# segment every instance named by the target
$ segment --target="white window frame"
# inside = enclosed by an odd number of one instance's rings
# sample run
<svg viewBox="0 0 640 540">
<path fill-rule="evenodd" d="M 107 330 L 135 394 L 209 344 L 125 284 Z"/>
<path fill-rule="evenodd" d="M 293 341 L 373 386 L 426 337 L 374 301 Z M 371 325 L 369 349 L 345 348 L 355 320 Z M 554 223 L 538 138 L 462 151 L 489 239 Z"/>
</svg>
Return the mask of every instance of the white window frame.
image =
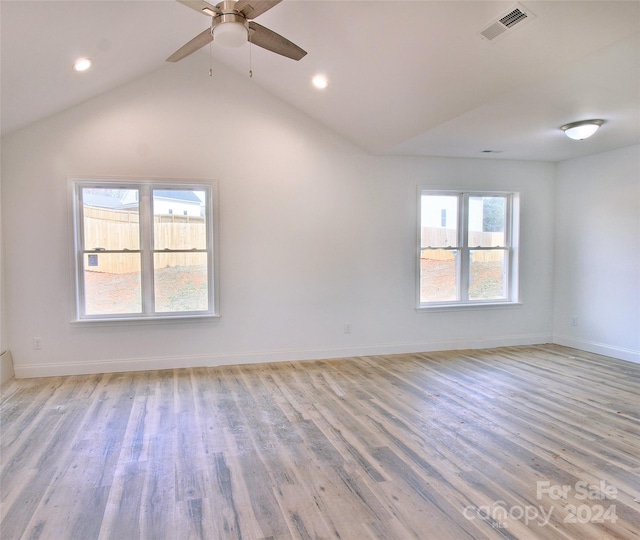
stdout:
<svg viewBox="0 0 640 540">
<path fill-rule="evenodd" d="M 210 180 L 161 179 L 151 178 L 69 178 L 69 190 L 71 194 L 72 206 L 73 250 L 75 273 L 75 322 L 161 321 L 166 320 L 207 319 L 219 319 L 218 286 L 218 203 L 217 182 Z M 142 313 L 97 314 L 87 314 L 85 310 L 84 257 L 89 254 L 105 252 L 84 245 L 84 220 L 82 194 L 83 188 L 126 189 L 136 189 L 139 194 L 139 220 L 140 250 L 121 250 L 128 253 L 140 253 L 141 261 Z M 206 249 L 198 251 L 207 253 L 208 283 L 208 309 L 199 311 L 155 312 L 154 283 L 154 254 L 159 253 L 193 252 L 195 250 L 184 250 L 154 249 L 153 202 L 152 196 L 153 190 L 171 190 L 169 189 L 203 191 L 205 195 L 205 205 Z"/>
<path fill-rule="evenodd" d="M 519 243 L 520 197 L 519 192 L 500 191 L 446 190 L 423 186 L 418 186 L 417 221 L 416 290 L 416 309 L 424 311 L 457 309 L 505 307 L 520 305 L 519 276 Z M 421 246 L 422 234 L 422 195 L 453 196 L 458 197 L 457 220 L 458 245 L 446 249 L 457 250 L 461 253 L 457 261 L 457 271 L 458 281 L 457 286 L 458 296 L 457 300 L 422 302 L 421 297 L 422 276 L 421 271 L 421 251 L 431 246 Z M 505 236 L 505 244 L 504 249 L 507 253 L 507 265 L 505 289 L 507 298 L 493 299 L 468 299 L 470 271 L 470 250 L 496 249 L 496 248 L 468 246 L 468 213 L 470 197 L 506 197 Z"/>
</svg>

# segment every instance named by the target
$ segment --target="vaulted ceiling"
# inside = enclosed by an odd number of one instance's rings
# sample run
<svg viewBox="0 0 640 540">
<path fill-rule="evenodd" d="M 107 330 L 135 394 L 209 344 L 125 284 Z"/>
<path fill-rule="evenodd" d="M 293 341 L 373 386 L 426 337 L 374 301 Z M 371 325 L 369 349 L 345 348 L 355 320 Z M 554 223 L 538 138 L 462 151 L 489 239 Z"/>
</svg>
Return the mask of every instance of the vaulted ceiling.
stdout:
<svg viewBox="0 0 640 540">
<path fill-rule="evenodd" d="M 192 69 L 206 69 L 224 64 L 246 77 L 248 84 L 258 85 L 369 152 L 389 155 L 471 157 L 557 161 L 640 143 L 640 1 L 510 1 L 284 0 L 256 20 L 304 48 L 309 54 L 297 62 L 247 44 L 236 50 L 207 45 L 183 62 L 192 62 Z M 172 0 L 102 1 L 0 0 L 1 48 L 1 126 L 4 135 L 158 69 L 173 69 L 164 59 L 209 25 L 208 18 Z M 567 122 L 598 117 L 607 121 L 595 136 L 585 141 L 569 141 L 558 128 Z M 494 40 L 486 40 L 480 32 L 518 5 L 531 16 Z M 87 73 L 75 73 L 70 66 L 78 56 L 90 56 L 95 63 Z M 319 92 L 309 81 L 317 72 L 328 76 L 329 87 Z"/>
</svg>

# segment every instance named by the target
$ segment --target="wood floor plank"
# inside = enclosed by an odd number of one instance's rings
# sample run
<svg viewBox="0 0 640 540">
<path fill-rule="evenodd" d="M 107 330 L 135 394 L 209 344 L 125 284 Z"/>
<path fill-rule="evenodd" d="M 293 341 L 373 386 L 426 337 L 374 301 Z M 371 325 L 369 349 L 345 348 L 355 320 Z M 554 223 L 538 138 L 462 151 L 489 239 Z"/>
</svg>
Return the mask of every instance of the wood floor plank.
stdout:
<svg viewBox="0 0 640 540">
<path fill-rule="evenodd" d="M 361 357 L 335 360 L 166 370 L 10 381 L 1 387 L 0 418 L 0 538 L 15 540 L 189 540 L 284 540 L 320 538 L 402 540 L 481 540 L 630 540 L 640 537 L 640 365 L 553 345 Z"/>
</svg>

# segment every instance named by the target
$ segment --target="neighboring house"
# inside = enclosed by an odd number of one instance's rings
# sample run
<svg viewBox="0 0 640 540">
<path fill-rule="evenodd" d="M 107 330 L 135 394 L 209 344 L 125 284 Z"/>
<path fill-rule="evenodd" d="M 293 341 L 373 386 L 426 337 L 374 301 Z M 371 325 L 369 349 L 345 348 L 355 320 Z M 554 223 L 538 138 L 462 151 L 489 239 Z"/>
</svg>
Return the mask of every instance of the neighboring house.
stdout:
<svg viewBox="0 0 640 540">
<path fill-rule="evenodd" d="M 193 191 L 187 190 L 183 191 L 173 190 L 157 190 L 154 195 L 154 215 L 177 215 L 202 216 L 203 204 L 200 198 Z M 84 203 L 89 206 L 119 210 L 138 209 L 138 192 L 134 190 L 117 190 L 109 195 L 105 195 L 101 193 L 89 193 L 84 195 Z"/>
<path fill-rule="evenodd" d="M 445 196 L 437 198 L 432 197 L 431 203 L 422 205 L 422 222 L 425 227 L 440 228 L 451 228 L 455 229 L 457 225 L 457 217 L 458 213 L 457 202 L 457 198 L 453 196 Z M 477 199 L 471 199 L 470 204 L 471 208 L 469 213 L 470 217 L 470 230 L 477 231 L 481 231 L 485 230 L 483 226 L 483 204 L 481 200 Z"/>
<path fill-rule="evenodd" d="M 155 191 L 154 200 L 154 211 L 155 215 L 162 214 L 187 215 L 192 216 L 201 216 L 204 208 L 201 201 L 196 194 L 192 191 L 162 190 L 164 191 Z"/>
</svg>

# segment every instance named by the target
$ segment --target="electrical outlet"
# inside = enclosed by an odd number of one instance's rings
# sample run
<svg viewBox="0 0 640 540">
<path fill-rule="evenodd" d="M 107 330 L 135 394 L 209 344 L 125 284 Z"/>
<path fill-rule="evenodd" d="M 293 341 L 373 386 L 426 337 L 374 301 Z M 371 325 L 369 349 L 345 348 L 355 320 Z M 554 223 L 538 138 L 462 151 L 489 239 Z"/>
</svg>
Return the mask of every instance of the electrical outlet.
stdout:
<svg viewBox="0 0 640 540">
<path fill-rule="evenodd" d="M 344 333 L 347 334 L 351 334 L 352 330 L 352 325 L 349 323 L 345 323 L 344 326 Z"/>
<path fill-rule="evenodd" d="M 42 348 L 42 341 L 41 337 L 34 337 L 33 340 L 33 348 L 36 350 L 41 350 Z"/>
<path fill-rule="evenodd" d="M 571 320 L 571 324 L 573 327 L 577 327 L 578 325 L 578 318 L 577 316 L 573 316 Z"/>
</svg>

